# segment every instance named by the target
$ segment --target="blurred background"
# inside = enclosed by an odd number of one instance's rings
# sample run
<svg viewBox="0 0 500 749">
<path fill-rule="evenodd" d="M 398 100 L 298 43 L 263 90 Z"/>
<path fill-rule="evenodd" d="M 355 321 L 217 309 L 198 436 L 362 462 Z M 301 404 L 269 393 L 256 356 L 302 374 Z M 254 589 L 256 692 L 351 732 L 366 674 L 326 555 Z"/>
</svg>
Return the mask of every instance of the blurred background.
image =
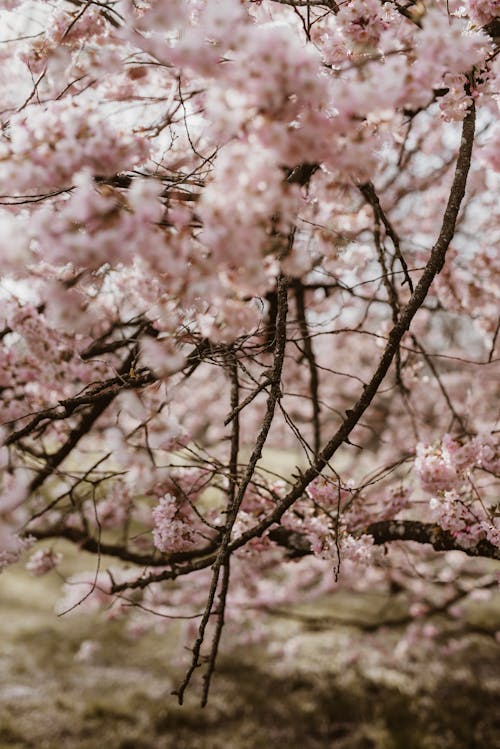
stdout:
<svg viewBox="0 0 500 749">
<path fill-rule="evenodd" d="M 493 632 L 500 627 L 500 602 L 497 597 L 475 603 L 468 613 L 472 633 L 465 644 L 450 640 L 446 657 L 437 649 L 419 658 L 400 648 L 401 632 L 397 625 L 379 630 L 374 626 L 384 603 L 375 596 L 340 593 L 304 609 L 297 618 L 268 617 L 269 646 L 264 643 L 233 647 L 226 639 L 207 708 L 199 708 L 199 682 L 190 687 L 185 705 L 180 708 L 172 695 L 190 658 L 177 625 L 132 639 L 122 620 L 107 621 L 105 612 L 57 616 L 53 608 L 60 597 L 61 580 L 56 572 L 34 580 L 20 563 L 0 576 L 0 749 L 205 749 L 266 749 L 271 746 L 304 749 L 333 747 L 340 749 L 489 749 L 500 747 L 500 649 Z M 95 559 L 57 542 L 66 555 L 60 571 L 65 576 L 95 564 Z M 333 617 L 348 622 L 355 619 L 365 623 L 363 631 L 331 621 Z"/>
</svg>

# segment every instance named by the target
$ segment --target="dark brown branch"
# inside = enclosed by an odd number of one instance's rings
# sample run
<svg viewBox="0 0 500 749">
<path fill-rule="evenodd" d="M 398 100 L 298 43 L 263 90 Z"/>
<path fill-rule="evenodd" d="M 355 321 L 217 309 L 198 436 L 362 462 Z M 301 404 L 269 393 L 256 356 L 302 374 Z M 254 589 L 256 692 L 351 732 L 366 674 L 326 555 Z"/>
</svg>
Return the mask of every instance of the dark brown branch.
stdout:
<svg viewBox="0 0 500 749">
<path fill-rule="evenodd" d="M 397 541 L 411 541 L 423 544 L 429 544 L 438 552 L 454 550 L 461 551 L 471 557 L 482 557 L 500 560 L 500 548 L 494 546 L 485 539 L 478 541 L 476 545 L 470 547 L 462 544 L 449 532 L 435 524 L 409 520 L 385 520 L 370 524 L 363 532 L 372 536 L 376 546 Z M 286 529 L 282 527 L 272 528 L 269 534 L 269 538 L 289 551 L 289 558 L 296 558 L 312 554 L 310 544 L 306 537 L 300 533 Z"/>
<path fill-rule="evenodd" d="M 68 2 L 79 7 L 83 5 L 87 7 L 91 5 L 95 5 L 100 8 L 100 15 L 104 18 L 115 28 L 120 28 L 123 18 L 113 7 L 109 7 L 105 2 L 96 2 L 96 0 L 89 2 L 86 0 L 68 0 Z"/>
<path fill-rule="evenodd" d="M 499 316 L 493 337 L 488 357 L 488 362 L 492 362 L 494 354 L 497 340 L 500 330 L 500 316 Z"/>
<path fill-rule="evenodd" d="M 398 294 L 394 283 L 392 274 L 389 273 L 385 258 L 385 248 L 382 242 L 380 234 L 381 210 L 377 210 L 376 204 L 372 203 L 375 224 L 373 232 L 375 245 L 377 252 L 378 261 L 382 272 L 382 278 L 392 312 L 392 321 L 394 325 L 397 324 L 400 310 L 400 304 Z M 403 382 L 401 370 L 401 352 L 398 346 L 395 357 L 396 363 L 396 382 L 401 392 L 404 400 L 406 396 L 406 389 Z M 412 285 L 410 290 L 414 291 Z M 361 186 L 362 193 L 364 188 Z"/>
<path fill-rule="evenodd" d="M 224 426 L 226 426 L 248 405 L 254 400 L 257 395 L 269 386 L 270 382 L 269 378 L 267 376 L 263 382 L 256 387 L 248 396 L 231 411 L 224 421 Z"/>
<path fill-rule="evenodd" d="M 85 531 L 69 527 L 60 526 L 44 529 L 36 529 L 30 530 L 28 525 L 25 535 L 41 540 L 53 538 L 59 538 L 67 540 L 77 545 L 80 549 L 88 552 L 112 557 L 143 567 L 164 567 L 206 556 L 214 552 L 219 543 L 220 539 L 216 538 L 204 547 L 188 551 L 171 553 L 171 554 L 159 556 L 158 553 L 147 554 L 135 552 L 129 549 L 125 545 L 101 542 L 101 540 L 88 535 Z"/>
<path fill-rule="evenodd" d="M 286 182 L 292 184 L 298 184 L 302 186 L 307 185 L 314 174 L 319 168 L 319 164 L 309 163 L 303 163 L 290 170 L 288 176 L 287 174 Z"/>
<path fill-rule="evenodd" d="M 121 385 L 112 387 L 99 395 L 95 401 L 91 402 L 91 408 L 82 417 L 78 425 L 72 429 L 65 442 L 58 450 L 47 458 L 46 464 L 38 473 L 30 484 L 30 492 L 36 491 L 73 450 L 78 443 L 89 431 L 93 425 L 111 403 L 124 386 L 130 386 L 131 377 L 128 381 L 123 379 L 123 375 L 129 372 L 136 355 L 136 351 L 131 351 L 122 365 L 118 380 L 122 380 Z M 71 406 L 73 412 L 77 406 L 73 402 Z M 67 404 L 63 401 L 62 405 L 67 411 Z M 132 387 L 138 386 L 134 378 Z M 146 378 L 151 375 L 145 374 Z M 78 399 L 68 399 L 73 401 Z"/>
<path fill-rule="evenodd" d="M 97 409 L 104 403 L 111 402 L 118 393 L 125 389 L 138 389 L 155 381 L 154 375 L 148 371 L 134 375 L 129 375 L 130 366 L 127 373 L 103 382 L 79 395 L 59 401 L 59 405 L 37 413 L 27 425 L 11 433 L 5 441 L 5 445 L 10 445 L 31 434 L 35 431 L 41 422 L 46 421 L 50 422 L 65 419 L 72 415 L 81 407 L 91 405 Z M 134 356 L 130 357 L 132 363 Z"/>
<path fill-rule="evenodd" d="M 65 443 L 54 453 L 47 458 L 46 465 L 38 473 L 32 481 L 30 485 L 30 493 L 36 491 L 72 451 L 78 443 L 89 431 L 93 425 L 114 399 L 116 392 L 100 398 L 97 402 L 93 404 L 92 408 L 84 414 L 78 425 L 71 431 Z"/>
<path fill-rule="evenodd" d="M 335 0 L 272 0 L 272 1 L 283 5 L 287 5 L 291 7 L 321 7 L 328 8 L 335 11 L 333 12 L 338 12 L 339 8 Z"/>
<path fill-rule="evenodd" d="M 409 520 L 387 520 L 371 524 L 365 531 L 374 538 L 374 543 L 378 545 L 396 541 L 412 541 L 423 544 L 429 544 L 438 552 L 444 551 L 459 550 L 471 557 L 483 557 L 500 560 L 500 548 L 494 546 L 485 539 L 480 540 L 472 547 L 465 546 L 448 531 L 444 530 L 435 524 Z"/>
<path fill-rule="evenodd" d="M 228 512 L 232 512 L 236 498 L 238 475 L 238 460 L 240 445 L 240 431 L 238 406 L 239 400 L 239 390 L 238 363 L 234 351 L 229 353 L 229 368 L 231 380 L 231 392 L 230 405 L 234 417 L 232 421 L 231 444 L 229 462 L 229 477 Z M 230 558 L 228 554 L 223 562 L 222 575 L 218 600 L 218 606 L 215 612 L 216 616 L 215 631 L 211 645 L 207 669 L 203 679 L 203 690 L 201 702 L 202 707 L 206 707 L 212 677 L 214 672 L 223 628 L 225 621 L 225 615 L 230 576 Z"/>
<path fill-rule="evenodd" d="M 387 216 L 381 206 L 378 196 L 372 183 L 369 182 L 359 186 L 361 192 L 367 201 L 372 207 L 376 217 L 384 226 L 387 235 L 391 240 L 394 247 L 395 253 L 401 264 L 406 282 L 407 282 L 411 292 L 413 293 L 413 283 L 411 279 L 406 261 L 401 251 L 399 237 Z"/>
<path fill-rule="evenodd" d="M 207 669 L 203 677 L 203 689 L 201 703 L 201 707 L 206 707 L 208 699 L 211 681 L 215 668 L 221 637 L 225 619 L 226 603 L 229 590 L 230 568 L 230 556 L 227 556 L 223 564 L 222 578 L 220 587 L 218 608 L 215 610 L 216 617 L 215 633 L 211 645 Z"/>
<path fill-rule="evenodd" d="M 294 283 L 294 288 L 297 314 L 301 335 L 303 339 L 303 351 L 309 367 L 310 389 L 312 412 L 313 442 L 314 456 L 317 457 L 319 453 L 321 443 L 320 422 L 320 411 L 319 388 L 318 368 L 306 317 L 305 296 L 304 287 L 298 278 Z"/>
</svg>

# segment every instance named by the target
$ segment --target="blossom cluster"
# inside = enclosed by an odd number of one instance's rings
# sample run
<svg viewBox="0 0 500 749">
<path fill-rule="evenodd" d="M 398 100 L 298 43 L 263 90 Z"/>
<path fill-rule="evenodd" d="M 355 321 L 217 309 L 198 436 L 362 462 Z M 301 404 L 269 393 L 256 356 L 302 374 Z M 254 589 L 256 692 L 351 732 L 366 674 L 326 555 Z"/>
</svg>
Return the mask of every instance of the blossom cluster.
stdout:
<svg viewBox="0 0 500 749">
<path fill-rule="evenodd" d="M 32 75 L 39 75 L 45 73 L 51 59 L 71 50 L 80 51 L 89 38 L 102 40 L 107 34 L 107 26 L 102 15 L 96 8 L 90 7 L 83 13 L 76 10 L 71 12 L 60 6 L 55 7 L 50 15 L 46 30 L 34 39 L 27 40 L 26 44 L 18 52 L 19 59 L 27 66 Z"/>
<path fill-rule="evenodd" d="M 42 548 L 44 549 L 39 549 L 32 554 L 26 564 L 26 569 L 34 576 L 38 577 L 46 574 L 55 568 L 60 562 L 62 558 L 62 554 L 54 552 L 54 549 Z"/>
<path fill-rule="evenodd" d="M 466 77 L 462 74 L 445 73 L 443 80 L 444 85 L 448 89 L 447 93 L 441 98 L 439 105 L 444 121 L 458 121 L 463 120 L 472 102 L 471 96 L 466 93 L 465 88 L 467 81 Z"/>
<path fill-rule="evenodd" d="M 293 512 L 285 514 L 281 524 L 289 530 L 305 536 L 310 545 L 312 553 L 318 558 L 333 562 L 334 568 L 338 571 L 344 561 L 365 565 L 372 564 L 377 556 L 372 537 L 368 534 L 359 532 L 359 526 L 356 528 L 345 523 L 353 520 L 349 512 L 341 514 L 339 501 L 344 502 L 349 492 L 335 488 L 331 481 L 325 481 L 323 477 L 319 477 L 308 487 L 308 494 L 313 502 L 302 500 Z M 350 532 L 351 527 L 354 532 Z"/>
<path fill-rule="evenodd" d="M 160 499 L 158 504 L 152 511 L 154 523 L 153 535 L 155 547 L 165 554 L 180 551 L 188 551 L 194 547 L 198 539 L 198 531 L 193 526 L 188 510 L 172 495 L 167 493 Z"/>
<path fill-rule="evenodd" d="M 383 17 L 383 8 L 377 0 L 350 0 L 352 1 L 342 6 L 336 18 L 338 24 L 342 32 L 342 34 L 349 44 L 356 48 L 362 47 L 366 48 L 377 47 L 382 33 L 389 26 Z"/>
<path fill-rule="evenodd" d="M 251 475 L 232 529 L 232 542 L 278 516 L 289 488 L 298 499 L 281 517 L 284 535 L 257 534 L 233 553 L 227 609 L 229 626 L 254 625 L 255 612 L 324 595 L 344 585 L 351 590 L 406 591 L 410 616 L 423 622 L 432 609 L 429 581 L 436 580 L 453 597 L 461 569 L 423 544 L 387 543 L 381 559 L 375 547 L 394 518 L 404 517 L 456 540 L 458 549 L 492 552 L 500 543 L 493 483 L 500 473 L 500 448 L 490 407 L 498 393 L 493 371 L 498 354 L 498 208 L 495 193 L 499 132 L 494 123 L 500 66 L 494 37 L 499 0 L 400 4 L 370 0 L 326 4 L 228 0 L 121 0 L 117 5 L 30 2 L 30 33 L 2 45 L 0 80 L 4 106 L 0 145 L 1 213 L 0 395 L 2 417 L 11 446 L 0 454 L 0 567 L 15 562 L 31 544 L 20 528 L 84 540 L 98 548 L 101 531 L 108 551 L 143 563 L 140 570 L 108 575 L 87 573 L 68 579 L 61 608 L 108 608 L 112 617 L 127 609 L 111 595 L 113 580 L 136 580 L 137 600 L 163 616 L 191 616 L 203 609 L 211 582 L 210 556 L 230 518 L 233 493 Z M 468 183 L 446 260 L 405 337 L 391 349 L 401 310 L 416 303 L 410 287 L 429 276 L 446 205 L 458 207 L 455 168 L 460 149 L 458 176 Z M 169 567 L 171 554 L 193 560 L 202 549 L 207 570 L 186 563 L 175 582 L 143 589 L 145 567 Z M 470 169 L 464 169 L 461 123 L 474 107 L 479 115 Z M 51 548 L 36 549 L 26 565 L 36 577 L 56 567 L 59 555 Z M 397 359 L 374 396 L 373 384 L 397 348 Z M 435 636 L 424 624 L 409 630 L 408 640 Z M 360 404 L 366 410 L 351 432 L 345 429 Z M 342 443 L 329 460 L 323 446 L 335 444 Z M 286 311 L 278 288 L 288 283 Z M 15 9 L 16 0 L 7 0 L 1 13 Z M 145 625 L 135 610 L 136 633 Z M 427 499 L 418 498 L 415 475 Z M 303 476 L 317 477 L 303 490 Z"/>
<path fill-rule="evenodd" d="M 188 551 L 212 537 L 214 533 L 214 526 L 209 520 L 205 520 L 202 510 L 198 507 L 201 494 L 207 483 L 207 474 L 203 470 L 176 468 L 170 470 L 168 478 L 163 482 L 154 488 L 154 492 L 159 498 L 158 504 L 152 509 L 153 526 L 153 538 L 155 547 L 165 554 L 182 551 Z"/>
<path fill-rule="evenodd" d="M 500 524 L 497 519 L 490 518 L 480 505 L 472 503 L 468 497 L 453 490 L 443 492 L 440 496 L 432 498 L 429 504 L 440 526 L 451 533 L 460 543 L 463 548 L 470 548 L 476 546 L 478 541 L 486 538 L 492 545 L 500 548 Z"/>
<path fill-rule="evenodd" d="M 478 541 L 485 539 L 495 546 L 500 544 L 500 526 L 498 519 L 481 498 L 472 480 L 473 470 L 482 469 L 497 475 L 500 464 L 498 441 L 495 434 L 486 434 L 459 441 L 445 433 L 440 443 L 432 445 L 417 444 L 417 456 L 415 460 L 415 468 L 423 488 L 432 494 L 429 505 L 435 519 L 443 529 L 447 530 L 466 548 L 476 546 Z"/>
<path fill-rule="evenodd" d="M 431 492 L 451 490 L 462 485 L 475 467 L 482 468 L 497 474 L 500 466 L 500 452 L 498 442 L 495 434 L 486 434 L 460 441 L 453 438 L 446 433 L 440 442 L 429 445 L 418 443 L 416 450 L 415 469 L 421 484 L 424 489 Z"/>
<path fill-rule="evenodd" d="M 33 545 L 35 539 L 29 538 L 22 538 L 17 533 L 0 522 L 0 572 L 6 567 L 14 564 L 20 560 L 25 552 Z"/>
<path fill-rule="evenodd" d="M 57 204 L 56 210 L 42 208 L 34 217 L 31 229 L 38 251 L 47 261 L 63 265 L 70 262 L 77 268 L 83 267 L 95 270 L 105 264 L 115 266 L 122 262 L 131 263 L 143 247 L 150 247 L 150 255 L 154 256 L 155 244 L 164 254 L 168 252 L 162 233 L 155 231 L 154 224 L 161 219 L 164 209 L 158 198 L 158 189 L 154 182 L 143 180 L 135 180 L 126 197 L 111 187 L 97 185 L 89 171 L 85 170 L 73 175 L 74 190 L 71 195 Z"/>
<path fill-rule="evenodd" d="M 212 261 L 227 267 L 228 279 L 243 289 L 251 282 L 254 288 L 258 284 L 263 291 L 269 286 L 277 267 L 271 262 L 266 263 L 266 257 L 286 253 L 287 234 L 297 210 L 297 190 L 290 186 L 284 190 L 283 183 L 284 175 L 277 161 L 275 152 L 262 148 L 256 141 L 254 150 L 247 144 L 236 141 L 225 148 L 217 160 L 210 183 L 203 193 L 198 211 L 203 221 L 202 240 L 210 250 Z M 240 246 L 245 246 L 245 254 L 241 253 Z M 231 221 L 224 220 L 231 215 Z"/>
<path fill-rule="evenodd" d="M 500 3 L 496 0 L 467 0 L 466 6 L 468 14 L 473 22 L 480 26 L 484 26 L 498 18 L 500 15 Z"/>
<path fill-rule="evenodd" d="M 79 341 L 47 323 L 44 313 L 31 304 L 18 304 L 11 302 L 4 306 L 4 321 L 12 331 L 11 340 L 3 345 L 0 351 L 0 384 L 3 389 L 3 407 L 4 418 L 17 418 L 23 414 L 25 406 L 20 399 L 20 393 L 31 405 L 31 410 L 48 406 L 57 400 L 71 395 L 74 382 L 89 383 L 96 377 L 102 377 L 107 369 L 102 362 L 90 363 L 83 362 L 75 346 Z"/>
<path fill-rule="evenodd" d="M 146 140 L 138 135 L 113 127 L 95 104 L 69 97 L 56 101 L 50 101 L 44 105 L 32 105 L 11 117 L 7 134 L 0 141 L 0 178 L 3 184 L 9 184 L 12 193 L 55 191 L 71 187 L 73 176 L 83 169 L 92 169 L 96 174 L 106 176 L 142 163 L 148 159 L 148 146 Z"/>
</svg>

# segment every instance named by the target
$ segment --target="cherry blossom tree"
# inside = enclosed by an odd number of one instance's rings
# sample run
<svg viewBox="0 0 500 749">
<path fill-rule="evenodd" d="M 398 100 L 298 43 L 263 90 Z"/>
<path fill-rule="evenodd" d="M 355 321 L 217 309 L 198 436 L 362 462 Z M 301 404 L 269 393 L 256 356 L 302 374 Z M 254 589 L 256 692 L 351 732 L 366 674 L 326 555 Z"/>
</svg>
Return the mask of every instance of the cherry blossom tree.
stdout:
<svg viewBox="0 0 500 749">
<path fill-rule="evenodd" d="M 459 609 L 466 599 L 490 595 L 496 586 L 495 561 L 500 560 L 498 360 L 500 267 L 498 182 L 500 139 L 497 113 L 499 0 L 408 1 L 366 0 L 88 0 L 2 0 L 2 63 L 0 353 L 1 424 L 0 566 L 24 559 L 32 575 L 43 575 L 61 563 L 60 538 L 95 556 L 88 573 L 67 578 L 59 612 L 92 608 L 127 618 L 131 633 L 183 619 L 192 656 L 178 694 L 180 702 L 196 668 L 203 666 L 206 703 L 224 625 L 232 638 L 259 638 L 262 618 L 340 589 L 404 593 L 408 612 L 395 623 L 406 628 L 400 652 L 418 642 L 446 641 L 437 615 L 451 614 L 454 638 L 468 631 Z M 288 456 L 290 471 L 277 469 L 270 448 Z"/>
</svg>

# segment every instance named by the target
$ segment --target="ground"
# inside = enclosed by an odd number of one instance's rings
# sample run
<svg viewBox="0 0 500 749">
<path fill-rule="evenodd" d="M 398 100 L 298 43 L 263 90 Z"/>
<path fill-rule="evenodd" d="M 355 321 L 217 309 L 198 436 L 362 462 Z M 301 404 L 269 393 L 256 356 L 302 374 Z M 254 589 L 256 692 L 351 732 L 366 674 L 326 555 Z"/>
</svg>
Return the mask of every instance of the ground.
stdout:
<svg viewBox="0 0 500 749">
<path fill-rule="evenodd" d="M 204 710 L 198 706 L 199 692 L 196 683 L 184 707 L 179 707 L 171 693 L 178 681 L 180 669 L 175 631 L 169 635 L 153 633 L 134 641 L 127 636 L 121 622 L 106 623 L 100 616 L 86 615 L 58 618 L 52 610 L 60 582 L 54 573 L 40 581 L 31 579 L 20 567 L 0 575 L 0 749 L 264 749 L 280 745 L 292 749 L 444 749 L 500 749 L 500 716 L 497 709 L 500 692 L 500 648 L 491 637 L 474 636 L 468 649 L 451 658 L 443 668 L 438 659 L 415 665 L 413 669 L 368 665 L 339 666 L 339 653 L 348 646 L 347 629 L 305 629 L 292 622 L 271 622 L 276 636 L 294 644 L 294 656 L 285 661 L 256 646 L 226 651 L 220 661 L 209 705 Z M 87 661 L 76 657 L 84 640 L 97 642 L 97 648 Z"/>
</svg>

